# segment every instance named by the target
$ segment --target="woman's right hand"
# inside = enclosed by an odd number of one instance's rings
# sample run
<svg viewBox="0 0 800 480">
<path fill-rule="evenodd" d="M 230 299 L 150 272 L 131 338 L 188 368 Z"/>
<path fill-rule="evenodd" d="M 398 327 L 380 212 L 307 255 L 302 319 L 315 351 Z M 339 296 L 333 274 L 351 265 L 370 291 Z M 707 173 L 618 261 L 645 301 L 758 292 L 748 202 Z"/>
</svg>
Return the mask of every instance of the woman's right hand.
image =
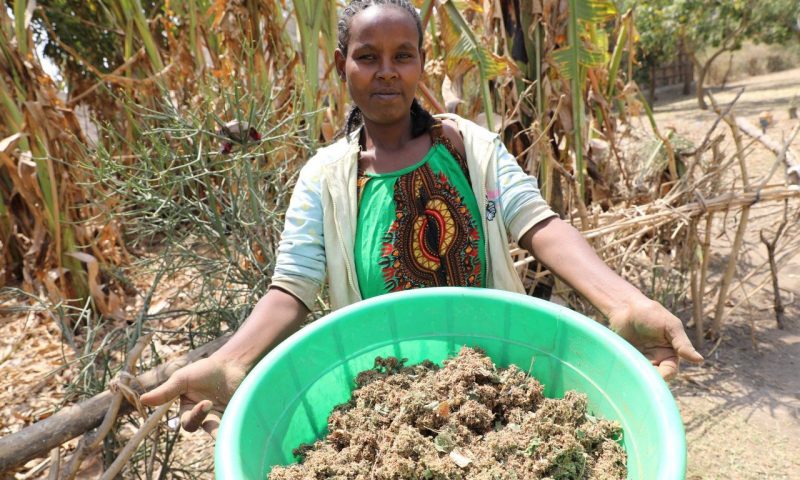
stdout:
<svg viewBox="0 0 800 480">
<path fill-rule="evenodd" d="M 247 372 L 246 368 L 235 363 L 221 360 L 213 355 L 207 358 L 201 359 L 174 372 L 165 383 L 141 396 L 142 403 L 149 406 L 160 405 L 180 396 L 180 425 L 186 430 L 192 432 L 201 427 L 215 438 L 222 413 Z"/>
</svg>

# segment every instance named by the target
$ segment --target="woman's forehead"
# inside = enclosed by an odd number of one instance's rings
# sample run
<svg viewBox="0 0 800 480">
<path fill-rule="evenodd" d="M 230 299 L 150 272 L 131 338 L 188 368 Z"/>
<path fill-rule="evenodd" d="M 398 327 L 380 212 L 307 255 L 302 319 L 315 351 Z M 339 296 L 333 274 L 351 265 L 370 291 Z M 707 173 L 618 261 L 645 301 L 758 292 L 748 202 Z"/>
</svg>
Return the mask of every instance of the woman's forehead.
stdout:
<svg viewBox="0 0 800 480">
<path fill-rule="evenodd" d="M 415 21 L 410 13 L 399 7 L 391 5 L 376 5 L 368 8 L 355 15 L 351 20 L 349 28 L 349 35 L 350 43 L 375 44 L 389 41 L 400 44 L 409 41 L 416 47 L 419 42 L 419 32 Z"/>
</svg>

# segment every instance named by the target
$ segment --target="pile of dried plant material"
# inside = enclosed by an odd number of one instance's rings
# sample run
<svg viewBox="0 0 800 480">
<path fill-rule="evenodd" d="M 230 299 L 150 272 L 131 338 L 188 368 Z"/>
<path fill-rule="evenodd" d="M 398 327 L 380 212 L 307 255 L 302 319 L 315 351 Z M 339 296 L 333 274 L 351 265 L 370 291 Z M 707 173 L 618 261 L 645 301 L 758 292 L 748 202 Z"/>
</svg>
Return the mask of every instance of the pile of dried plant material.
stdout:
<svg viewBox="0 0 800 480">
<path fill-rule="evenodd" d="M 542 384 L 512 364 L 508 369 L 496 369 L 489 357 L 475 349 L 464 347 L 456 357 L 445 361 L 441 368 L 430 362 L 408 367 L 396 358 L 376 358 L 374 369 L 359 373 L 351 401 L 334 409 L 328 421 L 329 434 L 324 439 L 295 450 L 302 463 L 284 467 L 275 467 L 269 475 L 270 480 L 299 479 L 518 479 L 546 478 L 557 479 L 626 479 L 626 455 L 620 443 L 622 431 L 617 423 L 596 418 L 586 412 L 586 395 L 570 391 L 560 400 L 544 398 Z"/>
</svg>

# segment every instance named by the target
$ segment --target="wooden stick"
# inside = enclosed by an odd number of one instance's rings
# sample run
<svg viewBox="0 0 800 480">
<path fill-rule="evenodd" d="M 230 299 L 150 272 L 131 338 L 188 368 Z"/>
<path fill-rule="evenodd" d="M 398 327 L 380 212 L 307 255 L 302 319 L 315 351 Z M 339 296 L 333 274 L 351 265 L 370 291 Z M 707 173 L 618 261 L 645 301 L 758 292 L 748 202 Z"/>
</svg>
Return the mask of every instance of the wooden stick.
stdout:
<svg viewBox="0 0 800 480">
<path fill-rule="evenodd" d="M 156 428 L 152 441 L 153 446 L 151 449 L 149 457 L 145 465 L 145 475 L 148 480 L 152 480 L 154 477 L 154 468 L 155 462 L 159 452 L 157 446 L 159 443 L 159 438 L 160 430 Z"/>
<path fill-rule="evenodd" d="M 705 294 L 710 255 L 711 234 L 712 230 L 714 213 L 709 213 L 706 217 L 706 223 L 705 234 L 701 249 L 702 259 L 700 270 L 700 275 L 698 287 L 699 298 L 699 302 L 693 305 L 694 309 L 696 332 L 696 340 L 698 344 L 698 348 L 701 348 L 704 341 L 705 332 L 704 327 L 705 315 L 702 300 Z"/>
<path fill-rule="evenodd" d="M 50 463 L 51 464 L 50 469 L 48 476 L 48 480 L 56 480 L 59 478 L 60 470 L 60 445 L 51 450 Z"/>
<path fill-rule="evenodd" d="M 117 76 L 129 68 L 138 61 L 146 57 L 145 47 L 141 47 L 139 51 L 134 54 L 119 67 L 110 74 Z M 101 80 L 72 98 L 67 103 L 67 107 L 72 107 L 79 103 L 82 99 L 101 86 L 106 83 L 102 76 Z"/>
<path fill-rule="evenodd" d="M 728 295 L 728 291 L 736 269 L 739 254 L 747 227 L 751 205 L 745 205 L 741 211 L 741 215 L 728 261 L 720 286 L 715 313 L 712 325 L 712 335 L 716 337 L 720 332 L 725 305 Z M 722 119 L 730 126 L 736 148 L 736 155 L 739 162 L 741 177 L 745 192 L 749 192 L 751 188 L 746 167 L 745 154 L 741 139 L 741 134 L 738 128 L 733 114 L 725 114 Z M 709 90 L 708 95 L 718 115 L 722 116 L 713 96 Z"/>
<path fill-rule="evenodd" d="M 677 219 L 685 219 L 708 213 L 710 214 L 760 202 L 782 201 L 794 197 L 800 197 L 800 191 L 784 188 L 772 188 L 758 194 L 754 192 L 730 192 L 705 201 L 688 203 L 670 210 L 658 202 L 636 209 L 632 212 L 622 212 L 622 216 L 630 216 L 622 220 L 612 219 L 609 224 L 580 232 L 588 239 L 598 238 L 637 227 L 641 230 L 625 238 L 644 234 Z M 516 268 L 533 262 L 536 258 L 529 256 L 514 263 Z M 522 249 L 512 247 L 511 254 L 520 253 Z M 708 247 L 704 245 L 704 259 L 708 257 Z M 656 213 L 648 213 L 642 214 L 641 210 L 656 210 Z M 706 272 L 708 267 L 707 261 L 703 267 Z M 710 247 L 710 237 L 706 236 L 706 239 Z M 703 278 L 708 276 L 704 274 Z M 711 221 L 710 217 L 707 222 Z"/>
<path fill-rule="evenodd" d="M 703 346 L 702 309 L 700 306 L 700 315 L 698 315 L 698 305 L 702 305 L 703 296 L 699 287 L 699 281 L 698 274 L 700 270 L 696 264 L 697 260 L 694 254 L 694 247 L 701 242 L 697 226 L 700 219 L 693 219 L 690 225 L 690 248 L 691 256 L 689 264 L 690 274 L 690 291 L 693 309 L 692 313 L 695 324 L 696 332 L 696 338 L 694 344 L 696 349 L 701 350 Z"/>
<path fill-rule="evenodd" d="M 0 438 L 0 473 L 23 464 L 32 459 L 45 454 L 53 448 L 99 425 L 102 421 L 112 401 L 114 394 L 107 390 L 76 405 L 66 407 L 54 415 L 27 427 L 16 433 Z M 136 386 L 141 385 L 144 390 L 149 390 L 163 383 L 173 373 L 180 368 L 202 358 L 207 357 L 225 344 L 230 337 L 229 333 L 196 349 L 181 357 L 163 364 L 137 377 L 135 382 L 130 382 Z M 131 411 L 132 406 L 125 402 L 119 409 L 123 412 Z"/>
<path fill-rule="evenodd" d="M 734 274 L 738 255 L 746 228 L 750 209 L 750 205 L 745 205 L 742 210 L 740 222 L 738 226 L 734 242 L 725 272 L 720 287 L 718 299 L 714 318 L 712 326 L 712 333 L 715 337 L 719 335 L 729 286 Z M 800 125 L 797 126 L 787 143 L 781 147 L 778 158 L 785 157 L 789 145 L 793 140 L 800 129 Z M 755 191 L 757 199 L 760 192 L 760 187 Z M 732 127 L 735 137 L 738 131 Z M 741 148 L 740 143 L 737 142 L 737 149 Z"/>
<path fill-rule="evenodd" d="M 717 117 L 712 126 L 707 132 L 706 136 L 697 148 L 692 151 L 683 153 L 686 156 L 690 156 L 694 157 L 694 162 L 691 163 L 688 169 L 690 175 L 694 170 L 695 166 L 699 160 L 701 155 L 709 148 L 721 141 L 724 137 L 721 135 L 712 141 L 711 136 L 724 116 L 726 116 L 732 109 L 745 90 L 743 87 L 735 97 L 722 112 L 717 111 Z"/>
<path fill-rule="evenodd" d="M 447 113 L 447 111 L 436 98 L 433 92 L 422 82 L 417 85 L 426 99 L 433 106 L 437 113 Z"/>
<path fill-rule="evenodd" d="M 136 450 L 138 446 L 145 437 L 148 434 L 157 426 L 163 416 L 165 415 L 176 399 L 174 399 L 158 407 L 155 411 L 146 421 L 125 446 L 116 459 L 102 475 L 101 480 L 113 480 L 122 470 Z"/>
<path fill-rule="evenodd" d="M 791 180 L 795 184 L 800 184 L 800 161 L 797 156 L 792 151 L 787 148 L 760 131 L 753 125 L 743 118 L 736 118 L 736 124 L 741 131 L 758 141 L 770 150 L 776 155 L 781 155 L 781 152 L 786 148 L 786 152 L 783 160 L 785 164 Z"/>
<path fill-rule="evenodd" d="M 720 345 L 723 337 L 720 335 L 716 342 L 714 346 L 711 350 L 706 356 L 706 358 L 707 358 L 711 357 Z"/>
<path fill-rule="evenodd" d="M 729 288 L 736 270 L 738 259 L 738 255 L 741 249 L 745 233 L 747 229 L 750 209 L 750 205 L 745 205 L 741 211 L 741 216 L 734 239 L 727 265 L 721 282 L 716 305 L 715 314 L 712 325 L 712 335 L 715 337 L 719 336 Z"/>
<path fill-rule="evenodd" d="M 588 229 L 589 227 L 588 215 L 585 204 L 582 197 L 580 195 L 580 188 L 577 179 L 571 174 L 558 162 L 551 159 L 552 166 L 553 166 L 567 179 L 571 186 L 575 197 L 581 223 L 582 229 Z"/>
<path fill-rule="evenodd" d="M 749 177 L 746 165 L 745 154 L 745 149 L 742 142 L 742 136 L 740 130 L 737 125 L 736 120 L 732 115 L 725 115 L 725 121 L 731 130 L 736 148 L 736 156 L 739 163 L 741 175 L 741 180 L 743 184 L 744 190 L 749 191 L 750 189 L 750 184 Z"/>
<path fill-rule="evenodd" d="M 788 200 L 784 205 L 784 218 L 777 230 L 774 240 L 768 241 L 765 236 L 763 228 L 759 233 L 760 239 L 765 245 L 767 249 L 774 294 L 774 309 L 776 317 L 776 321 L 778 329 L 784 329 L 784 309 L 781 298 L 778 277 L 778 268 L 775 259 L 775 252 L 777 244 L 781 237 L 787 225 L 788 217 Z"/>
<path fill-rule="evenodd" d="M 38 476 L 42 472 L 46 469 L 48 465 L 51 461 L 51 457 L 47 457 L 32 468 L 23 474 L 16 476 L 16 480 L 28 480 Z"/>
<path fill-rule="evenodd" d="M 791 245 L 799 245 L 787 251 L 782 251 L 780 258 L 776 258 L 776 263 L 779 268 L 782 266 L 800 252 L 800 244 L 796 240 L 799 235 L 796 235 L 791 238 L 784 244 Z M 755 275 L 763 271 L 764 268 L 768 266 L 768 260 L 764 260 L 761 264 L 754 266 L 749 273 L 738 280 L 738 284 L 736 288 L 741 288 Z M 726 316 L 728 316 L 742 304 L 743 300 L 737 303 L 726 312 Z M 760 290 L 769 280 L 768 278 L 757 287 L 751 291 L 751 294 Z M 713 311 L 713 307 L 704 310 L 704 314 L 708 315 Z M 712 295 L 715 289 L 710 290 L 706 295 Z"/>
<path fill-rule="evenodd" d="M 75 478 L 82 462 L 89 453 L 97 449 L 110 431 L 116 421 L 123 398 L 122 390 L 115 392 L 111 403 L 101 424 L 96 431 L 85 434 L 82 438 L 69 463 L 66 468 L 62 479 L 71 480 Z M 119 381 L 127 386 L 131 378 L 128 374 L 134 372 L 135 365 L 143 351 L 150 342 L 154 334 L 150 333 L 139 338 L 137 342 L 128 354 L 126 361 L 119 375 Z"/>
<path fill-rule="evenodd" d="M 777 188 L 772 187 L 761 191 L 760 193 L 739 191 L 725 193 L 703 202 L 694 202 L 670 209 L 661 202 L 654 202 L 647 206 L 622 212 L 628 218 L 582 232 L 588 238 L 595 238 L 637 226 L 658 222 L 663 219 L 675 219 L 683 217 L 691 217 L 708 212 L 718 212 L 753 204 L 757 202 L 776 201 L 781 201 L 786 198 L 800 197 L 800 191 L 794 189 L 781 187 Z M 654 212 L 642 214 L 642 211 Z"/>
</svg>

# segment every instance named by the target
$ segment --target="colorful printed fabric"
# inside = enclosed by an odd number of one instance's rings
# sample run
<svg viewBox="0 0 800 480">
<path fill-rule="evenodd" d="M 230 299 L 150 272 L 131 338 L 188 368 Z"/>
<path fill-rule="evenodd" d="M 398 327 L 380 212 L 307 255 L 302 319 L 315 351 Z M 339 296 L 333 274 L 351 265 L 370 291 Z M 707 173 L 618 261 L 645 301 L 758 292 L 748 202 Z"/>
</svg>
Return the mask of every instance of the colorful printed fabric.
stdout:
<svg viewBox="0 0 800 480">
<path fill-rule="evenodd" d="M 362 297 L 366 299 L 381 294 L 415 288 L 438 286 L 485 286 L 484 273 L 486 266 L 482 226 L 478 205 L 471 187 L 466 163 L 441 132 L 441 123 L 431 129 L 432 147 L 420 162 L 398 171 L 384 174 L 358 174 L 358 217 L 355 247 L 356 272 Z"/>
</svg>

